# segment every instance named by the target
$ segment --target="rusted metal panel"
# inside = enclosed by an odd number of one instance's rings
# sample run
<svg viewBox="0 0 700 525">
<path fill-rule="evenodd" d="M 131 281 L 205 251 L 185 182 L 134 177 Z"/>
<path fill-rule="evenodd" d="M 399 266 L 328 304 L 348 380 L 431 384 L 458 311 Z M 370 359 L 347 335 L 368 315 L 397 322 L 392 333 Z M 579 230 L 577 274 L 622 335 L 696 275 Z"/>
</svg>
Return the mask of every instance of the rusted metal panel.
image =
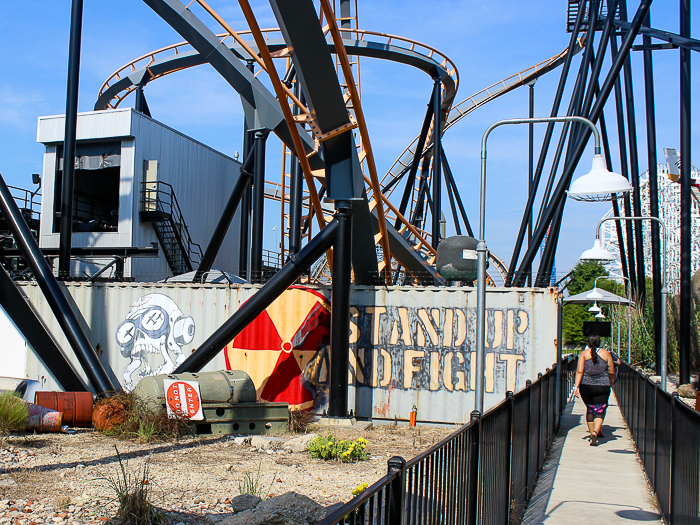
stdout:
<svg viewBox="0 0 700 525">
<path fill-rule="evenodd" d="M 350 392 L 348 410 L 361 417 L 409 420 L 413 406 L 417 407 L 417 421 L 466 422 L 474 407 L 476 292 L 473 288 L 356 287 L 352 289 L 349 378 Z M 91 284 L 69 283 L 65 286 L 75 307 L 83 314 L 87 336 L 100 349 L 102 362 L 108 364 L 121 384 L 130 389 L 140 376 L 168 372 L 194 350 L 260 287 L 250 286 L 171 284 Z M 247 372 L 254 381 L 258 397 L 270 401 L 283 401 L 321 413 L 327 404 L 329 371 L 330 289 L 301 287 L 287 291 L 219 354 L 204 370 L 238 369 Z M 491 289 L 487 290 L 486 407 L 493 406 L 504 398 L 507 390 L 518 390 L 556 361 L 557 293 L 555 289 Z M 62 348 L 69 348 L 36 284 L 21 284 L 22 288 Z M 27 377 L 51 381 L 49 373 L 32 352 L 28 352 Z"/>
</svg>

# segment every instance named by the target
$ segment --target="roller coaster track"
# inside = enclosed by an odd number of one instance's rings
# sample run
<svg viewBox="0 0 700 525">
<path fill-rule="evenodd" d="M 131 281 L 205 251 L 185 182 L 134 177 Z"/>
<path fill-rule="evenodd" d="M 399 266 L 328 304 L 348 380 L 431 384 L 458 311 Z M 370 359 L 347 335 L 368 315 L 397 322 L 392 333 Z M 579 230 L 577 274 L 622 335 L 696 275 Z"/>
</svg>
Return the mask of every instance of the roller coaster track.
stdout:
<svg viewBox="0 0 700 525">
<path fill-rule="evenodd" d="M 476 93 L 452 107 L 443 127 L 443 134 L 463 118 L 475 110 L 493 100 L 519 87 L 523 86 L 556 68 L 564 62 L 569 49 L 567 49 L 548 59 L 498 82 Z M 390 195 L 396 186 L 395 179 L 401 177 L 409 170 L 416 153 L 416 148 L 419 137 L 417 137 L 405 149 L 382 179 L 382 187 L 388 187 L 387 195 Z M 432 129 L 431 127 L 421 158 L 432 151 L 433 144 Z M 576 53 L 583 48 L 583 39 L 579 39 Z"/>
<path fill-rule="evenodd" d="M 455 95 L 459 79 L 456 67 L 448 58 L 435 49 L 417 41 L 379 32 L 343 28 L 342 35 L 356 38 L 342 40 L 344 50 L 349 54 L 387 59 L 417 67 L 442 82 L 443 94 L 442 110 L 447 113 Z M 163 48 L 133 60 L 111 75 L 101 88 L 95 109 L 116 108 L 123 99 L 138 86 L 142 86 L 156 78 L 206 62 L 188 41 Z M 371 191 L 370 195 L 379 194 L 379 198 L 373 200 L 370 210 L 375 217 L 373 226 L 381 231 L 379 239 L 383 246 L 382 253 L 403 253 L 402 264 L 410 273 L 417 274 L 416 270 L 431 280 L 438 277 L 430 266 L 432 261 L 424 261 L 424 257 L 410 254 L 415 251 L 395 230 L 387 231 L 384 211 L 396 210 L 379 191 Z M 268 70 L 256 55 L 260 52 L 276 58 L 288 57 L 285 41 L 269 38 L 280 29 L 257 30 L 257 45 L 244 43 L 239 35 L 255 33 L 250 30 L 237 33 L 220 21 L 228 31 L 215 37 L 240 59 L 256 59 L 263 68 Z M 435 252 L 422 237 L 422 233 L 415 229 L 406 219 L 395 213 L 413 237 L 418 240 L 413 243 L 426 248 L 434 258 Z M 370 177 L 364 177 L 371 188 L 379 189 L 379 183 L 374 174 L 377 169 L 370 169 Z M 363 142 L 363 149 L 358 156 L 361 162 L 367 159 L 369 140 Z M 317 219 L 323 217 L 320 206 L 314 205 Z M 368 36 L 383 38 L 385 42 L 367 41 Z M 316 136 L 316 146 L 310 156 L 318 152 L 318 142 L 324 138 Z M 209 48 L 216 47 L 211 36 L 207 35 Z M 335 51 L 335 45 L 328 41 L 329 51 Z M 387 235 L 392 238 L 385 245 L 383 240 Z M 415 261 L 405 266 L 406 257 Z M 192 28 L 185 28 L 184 33 L 191 34 Z M 188 12 L 190 21 L 196 18 Z M 260 41 L 259 34 L 264 34 L 264 40 Z M 309 192 L 315 194 L 315 188 Z M 283 140 L 288 146 L 290 142 Z"/>
</svg>

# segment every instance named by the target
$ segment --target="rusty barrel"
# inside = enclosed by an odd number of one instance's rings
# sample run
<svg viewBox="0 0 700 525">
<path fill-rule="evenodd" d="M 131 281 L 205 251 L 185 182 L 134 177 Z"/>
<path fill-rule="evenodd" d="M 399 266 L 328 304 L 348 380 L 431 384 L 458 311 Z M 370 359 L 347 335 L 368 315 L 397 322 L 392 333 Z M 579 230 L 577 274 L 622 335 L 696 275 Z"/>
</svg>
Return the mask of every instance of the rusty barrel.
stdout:
<svg viewBox="0 0 700 525">
<path fill-rule="evenodd" d="M 90 392 L 61 392 L 46 391 L 35 393 L 35 404 L 49 409 L 58 411 L 63 413 L 63 424 L 72 427 L 83 427 L 87 428 L 92 426 L 93 397 Z"/>
<path fill-rule="evenodd" d="M 40 406 L 36 404 L 28 403 L 28 415 L 26 425 L 26 431 L 53 432 L 60 432 L 62 425 L 62 413 L 57 411 Z"/>
</svg>

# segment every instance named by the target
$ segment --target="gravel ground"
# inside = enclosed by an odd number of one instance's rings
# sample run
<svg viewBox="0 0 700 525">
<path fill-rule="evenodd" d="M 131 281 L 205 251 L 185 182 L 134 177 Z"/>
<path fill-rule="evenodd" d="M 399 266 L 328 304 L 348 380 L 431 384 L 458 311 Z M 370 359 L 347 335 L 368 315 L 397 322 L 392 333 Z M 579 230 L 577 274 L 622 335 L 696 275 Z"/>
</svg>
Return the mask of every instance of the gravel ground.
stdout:
<svg viewBox="0 0 700 525">
<path fill-rule="evenodd" d="M 43 524 L 94 524 L 107 522 L 116 512 L 115 493 L 109 486 L 109 479 L 115 480 L 120 469 L 114 446 L 125 460 L 127 473 L 135 477 L 148 461 L 151 502 L 167 513 L 172 523 L 212 523 L 208 515 L 230 513 L 229 501 L 239 494 L 239 485 L 247 476 L 260 483 L 262 496 L 269 497 L 293 491 L 307 496 L 324 506 L 352 499 L 351 491 L 362 482 L 373 483 L 386 473 L 388 458 L 395 455 L 410 459 L 454 431 L 455 427 L 416 427 L 381 425 L 369 429 L 333 428 L 332 434 L 341 439 L 367 438 L 368 461 L 346 463 L 313 459 L 308 452 L 293 453 L 288 451 L 254 448 L 231 436 L 200 438 L 182 438 L 178 441 L 141 444 L 131 440 L 118 440 L 90 430 L 80 429 L 73 434 L 11 435 L 0 442 L 0 524 L 38 525 Z M 288 434 L 277 436 L 289 440 L 297 436 Z"/>
</svg>

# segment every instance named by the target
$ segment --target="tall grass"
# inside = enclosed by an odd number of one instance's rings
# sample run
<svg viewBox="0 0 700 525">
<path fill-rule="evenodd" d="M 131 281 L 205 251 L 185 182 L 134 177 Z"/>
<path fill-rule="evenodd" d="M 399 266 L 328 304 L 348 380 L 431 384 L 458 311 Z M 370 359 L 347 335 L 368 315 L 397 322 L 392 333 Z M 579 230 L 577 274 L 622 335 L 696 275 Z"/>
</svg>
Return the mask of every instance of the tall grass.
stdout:
<svg viewBox="0 0 700 525">
<path fill-rule="evenodd" d="M 0 392 L 0 436 L 3 436 L 12 431 L 21 431 L 25 429 L 28 412 L 28 405 L 22 399 L 12 392 Z"/>
</svg>

